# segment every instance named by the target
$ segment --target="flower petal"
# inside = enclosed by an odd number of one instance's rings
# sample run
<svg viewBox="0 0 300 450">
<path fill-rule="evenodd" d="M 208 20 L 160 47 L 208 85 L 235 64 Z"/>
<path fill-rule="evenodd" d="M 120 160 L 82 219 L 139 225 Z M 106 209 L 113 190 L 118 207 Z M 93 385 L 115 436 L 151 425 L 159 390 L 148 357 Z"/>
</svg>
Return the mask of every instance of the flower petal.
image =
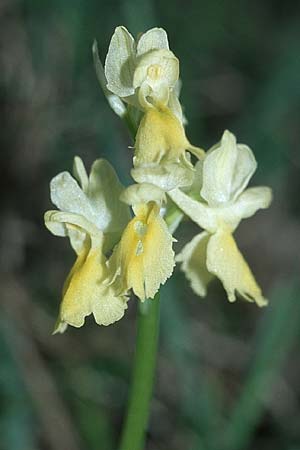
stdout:
<svg viewBox="0 0 300 450">
<path fill-rule="evenodd" d="M 88 199 L 93 209 L 93 222 L 104 232 L 121 232 L 127 224 L 131 218 L 129 207 L 119 200 L 120 195 L 124 188 L 120 182 L 114 169 L 110 163 L 103 159 L 98 159 L 93 163 L 89 179 L 88 194 Z"/>
<path fill-rule="evenodd" d="M 83 162 L 81 158 L 77 156 L 75 156 L 73 164 L 73 172 L 74 176 L 78 182 L 83 192 L 86 193 L 88 188 L 88 176 Z"/>
<path fill-rule="evenodd" d="M 60 321 L 76 327 L 81 327 L 84 323 L 85 317 L 93 313 L 96 321 L 99 325 L 108 325 L 122 318 L 127 307 L 127 298 L 123 296 L 119 297 L 115 295 L 113 288 L 102 283 L 106 273 L 105 261 L 101 253 L 101 249 L 97 249 L 91 250 L 86 241 L 86 246 L 77 259 L 69 275 L 64 287 L 63 298 L 60 310 Z"/>
<path fill-rule="evenodd" d="M 182 250 L 176 257 L 176 262 L 182 262 L 181 269 L 185 274 L 187 278 L 190 282 L 191 286 L 195 293 L 202 297 L 206 295 L 208 282 L 209 283 L 214 276 L 207 270 L 206 264 L 207 246 L 210 236 L 211 235 L 205 231 L 194 237 Z"/>
<path fill-rule="evenodd" d="M 152 50 L 157 49 L 169 49 L 168 39 L 167 34 L 165 30 L 161 28 L 153 28 L 144 33 L 143 33 L 138 41 L 137 46 L 137 56 L 142 55 Z"/>
<path fill-rule="evenodd" d="M 193 199 L 179 189 L 175 189 L 168 192 L 169 196 L 178 207 L 193 221 L 201 227 L 208 231 L 212 233 L 216 232 L 218 225 L 218 217 L 216 213 L 218 211 L 209 207 L 205 204 L 199 201 Z"/>
<path fill-rule="evenodd" d="M 203 165 L 203 184 L 201 192 L 201 196 L 213 207 L 222 206 L 227 203 L 236 199 L 237 197 L 245 188 L 256 169 L 257 165 L 255 158 L 252 151 L 248 146 L 241 144 L 237 144 L 235 136 L 226 129 L 223 135 L 220 143 L 213 147 L 206 155 Z"/>
<path fill-rule="evenodd" d="M 134 70 L 134 39 L 124 26 L 118 26 L 115 30 L 110 42 L 109 48 L 105 62 L 105 74 L 107 81 L 107 88 L 115 94 L 121 97 L 126 97 L 134 94 L 134 89 L 132 86 L 132 82 Z"/>
<path fill-rule="evenodd" d="M 46 227 L 53 235 L 61 237 L 64 237 L 68 235 L 68 231 L 66 227 L 65 223 L 55 219 L 55 215 L 59 212 L 56 210 L 48 210 L 44 215 L 44 222 Z"/>
<path fill-rule="evenodd" d="M 74 213 L 86 217 L 88 220 L 93 221 L 94 213 L 89 201 L 85 193 L 81 189 L 75 179 L 67 172 L 62 172 L 56 176 L 51 180 L 50 187 L 50 194 L 52 203 L 59 209 L 69 213 Z"/>
<path fill-rule="evenodd" d="M 155 91 L 155 85 L 163 83 L 170 87 L 174 87 L 179 77 L 179 61 L 171 51 L 167 50 L 152 50 L 138 59 L 133 79 L 133 84 L 134 88 L 140 87 L 146 79 L 148 83 Z"/>
<path fill-rule="evenodd" d="M 230 201 L 231 191 L 231 185 L 237 157 L 237 148 L 235 136 L 233 134 L 226 130 L 223 135 L 220 144 L 211 149 L 206 156 L 203 165 L 203 185 L 201 191 L 201 196 L 208 202 L 210 206 L 217 206 Z"/>
<path fill-rule="evenodd" d="M 85 192 L 82 191 L 76 181 L 67 171 L 59 174 L 53 178 L 50 184 L 51 200 L 59 209 L 68 213 L 74 213 L 86 218 L 90 222 L 96 225 L 101 231 L 113 233 L 122 231 L 130 219 L 130 215 L 129 208 L 118 199 L 123 189 L 124 189 L 117 176 L 115 171 L 108 161 L 101 159 L 96 160 L 93 164 L 90 175 L 88 180 L 85 179 L 85 170 L 81 160 L 75 158 L 75 171 L 77 176 L 83 184 Z"/>
<path fill-rule="evenodd" d="M 172 245 L 173 239 L 167 228 L 166 224 L 159 213 L 159 208 L 156 204 L 150 203 L 136 208 L 135 209 L 136 217 L 130 222 L 124 231 L 120 242 L 116 249 L 117 254 L 116 257 L 120 271 L 120 275 L 128 289 L 132 288 L 135 294 L 143 301 L 147 298 L 153 298 L 161 285 L 171 276 L 174 266 L 174 253 L 172 249 Z"/>
<path fill-rule="evenodd" d="M 125 311 L 127 308 L 127 303 L 128 297 L 121 295 L 116 295 L 113 288 L 111 286 L 105 287 L 103 285 L 102 289 L 101 296 L 91 298 L 91 307 L 95 320 L 98 325 L 102 325 L 107 326 L 121 319 L 124 315 Z"/>
<path fill-rule="evenodd" d="M 238 248 L 231 233 L 221 230 L 220 230 L 210 238 L 207 247 L 207 267 L 210 272 L 218 277 L 223 284 L 228 296 L 228 300 L 232 302 L 236 300 L 235 292 L 237 291 L 242 297 L 251 302 L 256 302 L 258 306 L 263 306 L 267 304 L 267 300 L 262 295 L 260 287 L 257 284 L 249 267 Z"/>
<path fill-rule="evenodd" d="M 124 202 L 129 205 L 134 205 L 146 203 L 153 201 L 160 203 L 165 200 L 165 194 L 163 190 L 153 184 L 147 183 L 142 183 L 138 184 L 134 184 L 125 189 L 120 196 L 120 200 Z"/>
<path fill-rule="evenodd" d="M 179 82 L 177 82 L 173 90 L 170 92 L 169 99 L 168 107 L 176 117 L 177 117 L 179 121 L 185 125 L 186 124 L 186 120 L 183 114 L 182 108 L 177 94 L 175 89 L 178 83 Z"/>
<path fill-rule="evenodd" d="M 268 208 L 272 200 L 272 190 L 268 187 L 254 187 L 246 190 L 238 197 L 236 201 L 230 208 L 233 214 L 235 214 L 238 218 L 242 219 L 250 217 L 255 214 L 257 210 L 262 209 Z"/>
<path fill-rule="evenodd" d="M 126 113 L 126 107 L 120 97 L 112 93 L 107 87 L 107 82 L 106 77 L 104 72 L 104 68 L 100 59 L 98 51 L 98 46 L 96 40 L 95 40 L 92 47 L 94 63 L 96 73 L 99 83 L 106 98 L 109 104 L 112 109 L 119 117 L 123 118 Z M 129 99 L 127 97 L 126 101 Z"/>
<path fill-rule="evenodd" d="M 257 163 L 255 159 L 254 155 L 251 149 L 247 146 L 243 144 L 237 144 L 238 151 L 237 158 L 235 168 L 232 179 L 231 190 L 231 199 L 235 200 L 238 196 L 246 187 L 250 179 L 255 171 L 257 167 Z"/>
<path fill-rule="evenodd" d="M 51 226 L 53 226 L 55 231 L 56 224 L 64 224 L 73 225 L 81 229 L 91 236 L 95 235 L 103 235 L 102 231 L 97 228 L 94 224 L 89 221 L 83 216 L 74 213 L 70 213 L 54 210 L 46 211 L 45 216 L 44 215 L 46 227 L 52 232 Z M 60 236 L 63 234 L 56 234 L 54 231 L 53 234 Z"/>
<path fill-rule="evenodd" d="M 94 247 L 98 246 L 103 243 L 103 233 L 94 224 L 90 222 L 84 217 L 78 214 L 69 213 L 53 210 L 46 212 L 44 217 L 45 225 L 54 235 L 61 236 L 69 236 L 72 246 L 77 253 L 79 253 L 86 235 L 89 235 L 93 246 Z"/>
<path fill-rule="evenodd" d="M 132 178 L 138 183 L 150 183 L 156 186 L 162 190 L 166 192 L 174 189 L 180 187 L 186 187 L 191 185 L 193 181 L 194 177 L 194 173 L 193 169 L 185 166 L 181 163 L 175 163 L 156 164 L 141 166 L 132 169 L 131 174 Z"/>
<path fill-rule="evenodd" d="M 204 158 L 200 158 L 196 163 L 194 167 L 195 170 L 195 174 L 193 182 L 189 190 L 189 195 L 194 198 L 198 200 L 203 200 L 200 195 L 201 187 L 202 189 L 203 179 L 203 168 Z"/>
</svg>

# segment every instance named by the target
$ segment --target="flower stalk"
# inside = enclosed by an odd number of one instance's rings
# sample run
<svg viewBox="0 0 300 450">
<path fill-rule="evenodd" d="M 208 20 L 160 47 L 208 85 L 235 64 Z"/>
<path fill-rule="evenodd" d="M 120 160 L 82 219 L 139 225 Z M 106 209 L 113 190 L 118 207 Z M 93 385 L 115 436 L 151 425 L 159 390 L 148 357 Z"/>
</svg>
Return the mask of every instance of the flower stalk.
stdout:
<svg viewBox="0 0 300 450">
<path fill-rule="evenodd" d="M 160 305 L 158 292 L 153 300 L 147 300 L 139 305 L 139 309 L 137 325 L 137 332 L 135 358 L 132 377 L 127 413 L 124 423 L 119 450 L 142 450 L 144 445 L 145 437 L 148 421 L 154 380 L 159 331 L 159 315 Z"/>
</svg>

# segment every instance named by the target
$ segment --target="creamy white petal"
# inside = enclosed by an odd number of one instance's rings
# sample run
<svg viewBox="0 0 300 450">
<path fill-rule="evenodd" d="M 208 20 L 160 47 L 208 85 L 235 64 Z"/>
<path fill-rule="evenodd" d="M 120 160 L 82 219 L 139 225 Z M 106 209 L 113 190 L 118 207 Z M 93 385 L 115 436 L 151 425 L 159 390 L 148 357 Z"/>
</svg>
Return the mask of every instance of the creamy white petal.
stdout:
<svg viewBox="0 0 300 450">
<path fill-rule="evenodd" d="M 50 194 L 52 203 L 59 209 L 66 212 L 75 213 L 81 215 L 85 217 L 89 220 L 93 221 L 94 217 L 94 212 L 86 195 L 81 189 L 75 179 L 67 172 L 62 172 L 52 179 L 50 185 Z"/>
<path fill-rule="evenodd" d="M 46 227 L 55 235 L 60 236 L 66 236 L 70 234 L 68 232 L 70 228 L 80 229 L 78 230 L 87 233 L 91 238 L 93 246 L 99 245 L 103 238 L 103 233 L 93 223 L 89 221 L 84 217 L 78 214 L 68 213 L 53 210 L 46 212 L 44 218 Z"/>
<path fill-rule="evenodd" d="M 230 201 L 232 180 L 234 173 L 238 152 L 235 136 L 233 134 L 226 130 L 223 135 L 220 144 L 211 149 L 206 156 L 203 165 L 203 185 L 201 191 L 201 196 L 208 202 L 210 206 L 216 206 L 224 204 Z"/>
<path fill-rule="evenodd" d="M 205 204 L 201 202 L 195 200 L 191 198 L 180 190 L 179 189 L 175 189 L 168 192 L 169 196 L 178 207 L 193 221 L 201 227 L 210 232 L 213 233 L 217 230 L 218 226 L 218 222 L 217 217 L 215 210 L 209 207 Z"/>
<path fill-rule="evenodd" d="M 178 119 L 179 121 L 185 125 L 186 123 L 186 119 L 184 118 L 182 108 L 178 97 L 175 91 L 175 87 L 170 93 L 168 107 Z"/>
<path fill-rule="evenodd" d="M 137 56 L 142 55 L 154 49 L 169 49 L 168 39 L 167 34 L 164 29 L 160 28 L 153 28 L 142 34 L 142 35 L 138 41 L 137 46 Z"/>
<path fill-rule="evenodd" d="M 112 93 L 107 87 L 107 81 L 102 63 L 99 56 L 97 43 L 98 42 L 94 41 L 92 49 L 93 53 L 94 64 L 98 80 L 104 94 L 109 104 L 112 109 L 119 117 L 123 118 L 126 113 L 126 107 L 120 97 Z"/>
<path fill-rule="evenodd" d="M 65 225 L 66 227 L 68 236 L 70 240 L 70 243 L 74 251 L 75 251 L 77 255 L 81 252 L 84 245 L 84 243 L 86 239 L 87 233 L 80 228 L 76 226 L 70 225 L 66 223 Z"/>
<path fill-rule="evenodd" d="M 55 220 L 55 215 L 56 215 L 58 211 L 56 210 L 48 210 L 44 215 L 44 222 L 46 227 L 52 234 L 56 236 L 63 237 L 68 236 L 68 231 L 64 222 L 59 221 Z"/>
<path fill-rule="evenodd" d="M 120 196 L 120 200 L 124 202 L 129 205 L 134 205 L 146 203 L 153 201 L 160 203 L 165 200 L 165 192 L 159 187 L 149 183 L 142 183 L 140 184 L 134 184 L 125 189 Z"/>
<path fill-rule="evenodd" d="M 124 228 L 130 219 L 129 207 L 120 202 L 119 197 L 123 189 L 114 169 L 106 160 L 100 159 L 95 161 L 92 167 L 87 186 L 86 185 L 86 180 L 84 180 L 86 193 L 82 191 L 75 179 L 67 172 L 62 173 L 53 178 L 50 185 L 51 197 L 52 202 L 61 210 L 67 212 L 74 213 L 84 217 L 89 221 L 93 223 L 101 230 L 105 232 L 115 232 Z M 78 159 L 76 169 L 81 171 L 80 176 L 82 180 L 84 176 L 83 169 L 83 165 L 79 168 Z"/>
<path fill-rule="evenodd" d="M 263 306 L 267 304 L 267 300 L 262 295 L 261 289 L 257 284 L 253 275 L 249 267 L 238 248 L 231 233 L 224 230 L 220 229 L 216 234 L 212 235 L 208 242 L 207 251 L 207 267 L 210 272 L 218 277 L 223 284 L 228 296 L 228 300 L 233 303 L 236 299 L 236 292 L 238 292 L 242 297 L 251 302 L 256 302 L 258 306 Z"/>
<path fill-rule="evenodd" d="M 155 164 L 142 166 L 133 168 L 131 171 L 132 178 L 138 183 L 149 183 L 157 186 L 164 191 L 169 191 L 178 187 L 186 187 L 191 185 L 193 181 L 194 177 L 194 172 L 192 168 L 186 168 L 183 164 L 177 163 L 166 163 L 164 164 Z"/>
<path fill-rule="evenodd" d="M 118 26 L 115 30 L 110 43 L 108 52 L 106 57 L 104 70 L 107 81 L 107 88 L 115 94 L 121 97 L 125 97 L 134 94 L 134 89 L 132 86 L 132 82 L 134 70 L 134 39 L 124 26 Z"/>
<path fill-rule="evenodd" d="M 231 200 L 235 200 L 238 196 L 246 187 L 250 179 L 255 171 L 257 167 L 257 163 L 255 159 L 254 155 L 251 149 L 247 146 L 242 144 L 238 144 L 237 147 L 238 148 L 237 159 L 235 165 L 231 183 Z"/>
<path fill-rule="evenodd" d="M 122 230 L 126 225 L 130 219 L 130 211 L 127 205 L 118 200 L 124 188 L 120 182 L 114 169 L 110 163 L 103 159 L 98 159 L 93 163 L 89 179 L 88 194 L 88 199 L 93 209 L 93 222 L 104 232 L 114 232 Z"/>
<path fill-rule="evenodd" d="M 244 191 L 230 207 L 231 212 L 238 218 L 242 219 L 250 217 L 255 214 L 257 210 L 261 209 L 265 209 L 269 207 L 272 200 L 272 190 L 268 187 L 254 187 L 248 189 Z"/>
<path fill-rule="evenodd" d="M 159 104 L 167 105 L 169 100 L 170 88 L 164 80 L 160 80 L 154 83 L 148 83 L 148 80 L 145 80 L 142 84 L 138 91 L 138 98 L 140 106 L 145 110 L 155 107 Z"/>
<path fill-rule="evenodd" d="M 81 228 L 77 226 L 69 225 L 68 223 L 59 221 L 55 219 L 56 215 L 58 211 L 53 210 L 51 211 L 47 211 L 44 216 L 45 225 L 50 232 L 56 236 L 65 237 L 69 237 L 71 245 L 75 252 L 79 254 L 83 247 L 86 236 L 86 232 Z"/>
<path fill-rule="evenodd" d="M 154 90 L 156 85 L 164 82 L 167 86 L 171 87 L 175 86 L 179 76 L 179 61 L 171 51 L 167 50 L 154 50 L 141 57 L 137 60 L 137 65 L 135 69 L 133 80 L 133 85 L 135 88 L 140 87 L 145 80 Z"/>
<path fill-rule="evenodd" d="M 202 159 L 198 160 L 194 167 L 195 171 L 194 179 L 192 184 L 189 190 L 189 195 L 194 198 L 200 199 L 201 198 L 200 193 L 202 187 L 203 181 L 203 168 L 204 158 L 200 158 Z"/>
<path fill-rule="evenodd" d="M 221 142 L 212 148 L 206 155 L 203 166 L 203 184 L 201 192 L 202 197 L 208 202 L 210 206 L 215 207 L 222 206 L 229 202 L 234 201 L 245 188 L 256 169 L 257 165 L 255 158 L 252 151 L 248 146 L 241 144 L 237 144 L 233 134 L 226 130 L 223 135 Z"/>
<path fill-rule="evenodd" d="M 205 231 L 194 237 L 182 250 L 176 257 L 176 262 L 182 262 L 181 269 L 185 274 L 190 283 L 192 288 L 196 294 L 202 297 L 206 295 L 207 291 L 207 286 L 213 277 L 213 275 L 208 271 L 206 266 L 207 246 L 210 236 L 211 235 Z"/>
<path fill-rule="evenodd" d="M 75 156 L 73 164 L 73 172 L 74 176 L 78 182 L 82 190 L 86 193 L 88 188 L 88 176 L 83 162 L 81 158 L 77 156 Z"/>
</svg>

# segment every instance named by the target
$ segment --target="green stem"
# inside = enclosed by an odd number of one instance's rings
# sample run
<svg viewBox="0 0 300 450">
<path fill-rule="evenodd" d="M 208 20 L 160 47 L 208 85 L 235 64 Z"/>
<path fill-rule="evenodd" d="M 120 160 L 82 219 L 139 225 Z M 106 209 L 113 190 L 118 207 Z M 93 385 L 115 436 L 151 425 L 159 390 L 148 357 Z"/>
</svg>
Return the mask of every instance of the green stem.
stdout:
<svg viewBox="0 0 300 450">
<path fill-rule="evenodd" d="M 142 450 L 144 446 L 146 428 L 148 423 L 150 402 L 151 401 L 156 363 L 156 357 L 158 344 L 159 324 L 159 294 L 158 292 L 153 300 L 148 300 L 139 307 L 136 347 L 133 375 L 127 414 L 124 424 L 119 450 Z"/>
</svg>

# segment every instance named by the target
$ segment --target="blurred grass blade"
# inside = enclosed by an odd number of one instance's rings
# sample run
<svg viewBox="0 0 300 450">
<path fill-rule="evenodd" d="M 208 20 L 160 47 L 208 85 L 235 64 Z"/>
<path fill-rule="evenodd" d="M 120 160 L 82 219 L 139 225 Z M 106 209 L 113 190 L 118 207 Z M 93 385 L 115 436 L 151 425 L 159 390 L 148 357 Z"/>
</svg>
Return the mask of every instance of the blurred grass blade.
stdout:
<svg viewBox="0 0 300 450">
<path fill-rule="evenodd" d="M 233 411 L 228 428 L 225 432 L 225 438 L 226 448 L 232 450 L 245 449 L 253 434 L 256 426 L 259 422 L 263 413 L 264 406 L 262 400 L 272 389 L 272 383 L 276 377 L 287 355 L 299 332 L 300 322 L 299 283 L 292 282 L 288 285 L 283 285 L 278 287 L 272 297 L 271 303 L 262 318 L 255 340 L 255 347 L 257 350 L 249 375 L 237 404 Z"/>
<path fill-rule="evenodd" d="M 161 322 L 164 347 L 172 359 L 176 367 L 176 372 L 183 390 L 179 396 L 178 414 L 180 418 L 180 422 L 185 424 L 194 433 L 198 448 L 200 449 L 200 443 L 205 449 L 212 448 L 211 436 L 219 429 L 221 420 L 221 412 L 219 389 L 216 389 L 216 385 L 196 368 L 202 355 L 197 355 L 195 359 L 191 334 L 189 325 L 190 319 L 187 315 L 180 298 L 178 296 L 180 279 L 174 276 L 172 282 L 165 285 L 162 290 L 162 294 L 164 299 L 161 310 L 162 318 Z"/>
</svg>

